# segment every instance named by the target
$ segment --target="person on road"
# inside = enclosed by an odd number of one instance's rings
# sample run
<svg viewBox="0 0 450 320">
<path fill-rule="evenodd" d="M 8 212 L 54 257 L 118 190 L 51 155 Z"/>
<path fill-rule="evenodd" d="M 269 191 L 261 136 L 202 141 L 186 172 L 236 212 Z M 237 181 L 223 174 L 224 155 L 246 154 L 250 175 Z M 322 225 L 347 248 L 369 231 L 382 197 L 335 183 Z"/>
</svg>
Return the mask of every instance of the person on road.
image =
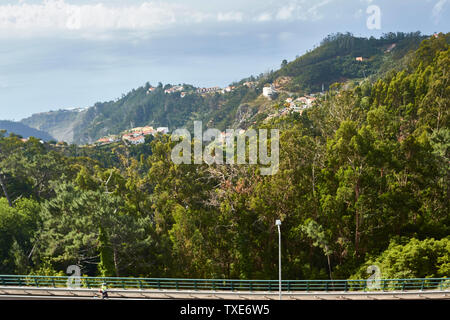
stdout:
<svg viewBox="0 0 450 320">
<path fill-rule="evenodd" d="M 108 298 L 107 288 L 107 284 L 106 283 L 102 283 L 102 285 L 100 290 L 101 296 L 102 294 L 102 299 Z"/>
</svg>

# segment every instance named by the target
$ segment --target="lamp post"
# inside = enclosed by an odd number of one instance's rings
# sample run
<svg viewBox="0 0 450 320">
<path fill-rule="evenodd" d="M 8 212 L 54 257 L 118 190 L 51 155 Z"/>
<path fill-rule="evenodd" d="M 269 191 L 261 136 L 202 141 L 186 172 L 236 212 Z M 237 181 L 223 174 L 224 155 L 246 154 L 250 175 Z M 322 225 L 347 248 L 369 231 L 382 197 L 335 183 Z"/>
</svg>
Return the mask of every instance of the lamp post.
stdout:
<svg viewBox="0 0 450 320">
<path fill-rule="evenodd" d="M 282 289 L 281 278 L 281 232 L 280 228 L 281 224 L 281 220 L 278 220 L 277 218 L 276 223 L 275 223 L 278 229 L 279 241 L 279 300 L 281 300 L 281 293 Z"/>
</svg>

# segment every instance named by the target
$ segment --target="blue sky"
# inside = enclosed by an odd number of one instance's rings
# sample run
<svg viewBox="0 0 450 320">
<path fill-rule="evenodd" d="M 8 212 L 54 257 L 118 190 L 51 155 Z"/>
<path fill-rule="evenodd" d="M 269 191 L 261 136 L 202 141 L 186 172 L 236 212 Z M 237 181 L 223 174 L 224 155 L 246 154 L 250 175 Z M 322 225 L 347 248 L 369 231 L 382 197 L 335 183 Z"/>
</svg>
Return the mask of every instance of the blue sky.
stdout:
<svg viewBox="0 0 450 320">
<path fill-rule="evenodd" d="M 291 60 L 317 45 L 328 34 L 338 32 L 351 32 L 358 36 L 379 36 L 383 33 L 401 31 L 405 32 L 420 31 L 424 34 L 450 31 L 449 0 L 229 0 L 225 1 L 207 0 L 173 0 L 167 1 L 131 0 L 1 0 L 0 5 L 0 119 L 19 120 L 36 112 L 90 106 L 99 101 L 112 100 L 148 81 L 155 85 L 160 81 L 164 83 L 189 83 L 198 86 L 223 86 L 245 77 L 278 68 L 283 59 Z M 381 29 L 369 29 L 366 23 L 368 16 L 367 7 L 377 5 L 381 13 Z"/>
</svg>

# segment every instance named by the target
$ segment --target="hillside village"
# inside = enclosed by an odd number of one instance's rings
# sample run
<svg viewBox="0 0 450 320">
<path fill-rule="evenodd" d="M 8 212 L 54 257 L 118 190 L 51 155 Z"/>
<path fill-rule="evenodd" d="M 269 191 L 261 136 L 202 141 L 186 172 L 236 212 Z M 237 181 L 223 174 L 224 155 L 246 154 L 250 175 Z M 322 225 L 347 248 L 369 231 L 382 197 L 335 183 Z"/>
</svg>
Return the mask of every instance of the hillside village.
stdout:
<svg viewBox="0 0 450 320">
<path fill-rule="evenodd" d="M 275 84 L 270 84 L 264 87 L 261 95 L 270 100 L 274 100 L 278 98 L 280 94 L 287 94 L 289 97 L 281 101 L 280 106 L 274 113 L 268 115 L 265 121 L 275 117 L 283 116 L 293 112 L 301 114 L 307 109 L 313 106 L 316 101 L 318 96 L 322 96 L 323 92 L 308 95 L 300 96 L 284 91 L 275 81 Z M 116 135 L 110 135 L 102 137 L 95 141 L 92 145 L 97 146 L 103 146 L 122 141 L 127 145 L 137 145 L 145 143 L 145 136 L 155 136 L 158 134 L 169 134 L 169 127 L 157 127 L 156 129 L 152 126 L 145 126 L 143 127 L 137 127 L 126 130 Z M 229 86 L 223 89 L 218 87 L 206 88 L 200 88 L 196 89 L 196 93 L 206 94 L 210 93 L 219 92 L 223 93 L 230 92 L 236 88 L 236 86 Z M 180 97 L 184 97 L 183 86 L 174 86 L 169 89 L 164 90 L 166 94 L 172 94 L 180 91 Z M 223 131 L 218 142 L 223 142 L 230 138 L 230 133 Z M 256 88 L 256 82 L 246 82 L 242 85 L 252 88 Z M 246 130 L 238 129 L 235 134 L 245 134 Z M 148 94 L 154 91 L 156 87 L 150 87 L 147 92 Z M 63 142 L 58 142 L 55 146 L 64 146 Z M 25 142 L 29 139 L 22 139 Z"/>
<path fill-rule="evenodd" d="M 218 87 L 220 86 L 209 87 L 195 88 L 195 90 L 190 90 L 181 85 L 174 85 L 169 88 L 164 90 L 164 94 L 169 94 L 180 93 L 180 97 L 183 98 L 188 94 L 192 94 L 195 93 L 204 96 L 208 94 L 217 93 L 221 93 L 223 94 L 231 92 L 236 89 L 236 86 L 230 85 L 224 88 Z M 257 86 L 257 82 L 248 81 L 242 85 L 250 88 L 254 88 Z M 152 93 L 158 88 L 150 86 L 147 91 L 147 95 Z"/>
<path fill-rule="evenodd" d="M 301 113 L 306 109 L 312 106 L 316 100 L 316 95 L 322 95 L 323 93 L 312 94 L 303 96 L 297 96 L 294 94 L 283 90 L 283 85 L 291 79 L 284 77 L 274 82 L 263 87 L 262 96 L 270 100 L 274 100 L 282 93 L 286 93 L 290 96 L 282 102 L 282 108 L 278 109 L 276 113 L 269 115 L 266 120 L 278 116 L 282 116 L 292 112 Z M 100 146 L 122 141 L 127 144 L 136 145 L 145 143 L 145 137 L 150 135 L 154 136 L 159 133 L 162 134 L 169 134 L 169 127 L 159 127 L 155 129 L 151 126 L 144 127 L 138 127 L 127 130 L 117 135 L 108 135 L 97 140 L 94 145 Z M 196 88 L 195 91 L 187 91 L 184 86 L 179 85 L 175 85 L 163 91 L 166 94 L 172 94 L 179 93 L 181 98 L 185 97 L 189 93 L 193 93 L 203 95 L 214 93 L 219 93 L 223 94 L 234 91 L 237 87 L 232 85 L 222 88 L 218 86 L 212 87 Z M 248 81 L 241 84 L 249 88 L 257 88 L 257 82 Z M 230 134 L 223 130 L 219 142 L 222 142 L 230 138 Z M 151 85 L 145 93 L 150 94 L 157 89 Z M 236 132 L 239 134 L 244 134 L 246 130 L 240 129 Z"/>
<path fill-rule="evenodd" d="M 266 120 L 293 112 L 302 114 L 304 110 L 313 106 L 318 97 L 323 95 L 323 92 L 308 94 L 310 95 L 300 95 L 287 91 L 285 87 L 291 79 L 290 77 L 278 77 L 273 83 L 265 84 L 260 95 L 277 105 L 281 106 L 273 113 L 268 115 Z M 122 141 L 126 144 L 137 145 L 145 143 L 145 137 L 150 135 L 154 136 L 159 133 L 164 134 L 169 133 L 169 127 L 159 127 L 155 129 L 151 126 L 140 127 L 132 128 L 117 135 L 108 135 L 97 140 L 94 145 L 100 146 Z M 183 85 L 173 85 L 163 90 L 166 95 L 179 94 L 182 99 L 188 94 L 197 94 L 203 96 L 216 93 L 221 94 L 229 93 L 237 89 L 238 86 L 244 86 L 250 89 L 258 89 L 258 81 L 247 81 L 240 84 L 230 85 L 224 88 L 218 86 L 197 88 Z M 229 134 L 223 131 L 219 141 L 222 142 L 229 138 Z M 147 95 L 152 94 L 157 88 L 150 85 L 146 92 Z M 237 132 L 242 135 L 246 131 L 241 129 Z"/>
<path fill-rule="evenodd" d="M 276 72 L 273 77 L 262 76 L 262 78 L 247 78 L 238 83 L 233 83 L 225 87 L 216 86 L 208 87 L 195 87 L 188 84 L 168 85 L 155 87 L 147 84 L 143 92 L 150 99 L 152 94 L 162 94 L 169 96 L 184 98 L 189 95 L 200 96 L 207 100 L 213 98 L 217 95 L 221 95 L 224 100 L 231 99 L 245 91 L 252 94 L 253 106 L 258 108 L 257 114 L 263 115 L 262 121 L 267 121 L 272 118 L 294 113 L 302 114 L 305 109 L 312 107 L 323 94 L 330 81 L 323 77 L 322 83 L 311 84 L 307 79 L 303 81 L 296 78 L 297 73 L 291 70 L 284 72 Z M 120 134 L 104 136 L 90 145 L 103 145 L 121 141 L 126 144 L 137 145 L 145 142 L 145 136 L 161 133 L 168 133 L 168 128 L 139 127 L 126 130 Z M 357 74 L 360 70 L 364 79 L 371 73 L 361 66 L 372 63 L 373 57 L 363 52 L 359 53 L 349 57 L 348 61 L 356 62 L 354 79 L 362 76 Z M 228 121 L 238 118 L 238 122 L 234 123 L 234 127 L 246 122 L 247 117 L 255 116 L 243 113 L 237 113 L 234 117 L 228 117 Z M 396 43 L 383 44 L 382 54 L 388 54 L 398 47 Z M 160 123 L 167 123 L 166 119 L 158 119 Z M 189 99 L 187 103 L 188 107 L 193 100 Z M 86 109 L 77 109 L 79 114 Z M 254 119 L 246 124 L 255 124 Z M 268 108 L 271 102 L 275 108 Z M 177 118 L 178 126 L 183 125 Z M 174 102 L 171 106 L 176 106 L 178 102 Z M 245 103 L 239 102 L 245 108 Z M 235 109 L 241 111 L 241 106 Z M 121 130 L 127 128 L 122 125 Z M 226 128 L 222 125 L 221 130 Z M 309 91 L 309 94 L 304 94 Z"/>
<path fill-rule="evenodd" d="M 167 134 L 170 130 L 166 127 L 159 127 L 155 129 L 151 126 L 146 126 L 144 127 L 137 127 L 123 132 L 118 135 L 110 135 L 99 139 L 93 144 L 98 145 L 105 145 L 110 144 L 116 142 L 123 141 L 127 144 L 135 145 L 145 143 L 145 137 L 150 135 L 154 136 L 158 134 Z"/>
<path fill-rule="evenodd" d="M 125 131 L 118 135 L 110 135 L 99 139 L 93 144 L 100 146 L 122 141 L 123 141 L 127 144 L 136 145 L 145 143 L 145 137 L 150 135 L 154 136 L 157 134 L 169 134 L 169 127 L 159 127 L 155 129 L 151 126 L 146 126 L 144 127 L 138 127 Z M 265 119 L 268 120 L 273 117 L 286 115 L 291 112 L 296 112 L 302 114 L 302 112 L 313 105 L 317 98 L 313 95 L 312 95 L 295 98 L 287 98 L 282 106 L 284 106 L 275 113 L 270 115 Z M 230 138 L 230 133 L 223 131 L 220 138 L 219 142 L 223 142 Z M 246 131 L 242 129 L 238 129 L 236 133 L 240 135 L 245 133 Z"/>
</svg>

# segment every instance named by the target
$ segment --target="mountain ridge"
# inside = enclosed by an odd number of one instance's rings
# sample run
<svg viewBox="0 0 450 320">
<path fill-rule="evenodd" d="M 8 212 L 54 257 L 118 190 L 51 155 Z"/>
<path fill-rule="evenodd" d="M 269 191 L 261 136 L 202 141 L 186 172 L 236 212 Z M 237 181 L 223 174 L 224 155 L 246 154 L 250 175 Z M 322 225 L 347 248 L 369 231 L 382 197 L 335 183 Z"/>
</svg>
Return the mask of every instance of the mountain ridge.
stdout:
<svg viewBox="0 0 450 320">
<path fill-rule="evenodd" d="M 355 37 L 349 33 L 330 35 L 322 41 L 321 45 L 290 62 L 283 61 L 280 69 L 256 77 L 252 76 L 231 84 L 234 89 L 228 92 L 199 93 L 193 85 L 183 84 L 184 96 L 177 90 L 170 91 L 174 86 L 169 84 L 153 87 L 148 83 L 141 87 L 132 90 L 115 101 L 101 102 L 82 110 L 64 110 L 35 114 L 20 121 L 25 125 L 48 132 L 59 140 L 79 144 L 91 143 L 103 136 L 110 134 L 117 134 L 134 126 L 152 125 L 157 126 L 166 126 L 172 129 L 179 127 L 191 127 L 194 120 L 201 120 L 209 127 L 216 127 L 222 130 L 228 127 L 249 127 L 262 111 L 267 109 L 275 103 L 268 100 L 257 99 L 262 93 L 262 87 L 284 79 L 282 86 L 285 92 L 304 93 L 316 92 L 329 87 L 332 83 L 367 77 L 376 77 L 379 70 L 389 70 L 399 64 L 408 51 L 416 50 L 420 43 L 426 37 L 417 32 L 408 34 L 402 33 L 390 33 L 378 39 Z M 255 83 L 255 86 L 246 86 L 247 82 Z M 155 90 L 149 92 L 150 87 Z M 168 89 L 171 93 L 167 94 Z"/>
<path fill-rule="evenodd" d="M 32 128 L 20 122 L 16 122 L 7 120 L 0 120 L 0 130 L 6 130 L 7 133 L 19 135 L 25 138 L 28 138 L 32 136 L 46 141 L 54 140 L 54 138 L 46 132 Z"/>
</svg>

